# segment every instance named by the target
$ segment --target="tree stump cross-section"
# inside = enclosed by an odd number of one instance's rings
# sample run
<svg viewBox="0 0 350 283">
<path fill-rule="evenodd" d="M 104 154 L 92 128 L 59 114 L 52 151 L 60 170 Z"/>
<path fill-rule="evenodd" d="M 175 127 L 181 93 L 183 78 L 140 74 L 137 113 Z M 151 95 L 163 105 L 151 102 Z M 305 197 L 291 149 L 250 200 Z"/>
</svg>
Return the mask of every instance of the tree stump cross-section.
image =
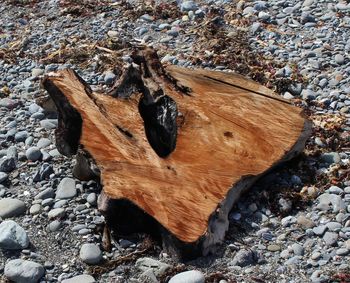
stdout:
<svg viewBox="0 0 350 283">
<path fill-rule="evenodd" d="M 99 208 L 110 215 L 109 219 L 118 222 L 118 218 L 128 218 L 128 213 L 134 209 L 139 211 L 133 219 L 137 223 L 142 214 L 158 224 L 167 245 L 183 257 L 208 253 L 215 244 L 223 240 L 228 226 L 228 213 L 242 192 L 268 170 L 282 161 L 292 158 L 302 150 L 310 131 L 310 123 L 302 116 L 302 111 L 268 89 L 238 75 L 204 70 L 192 70 L 171 66 L 163 68 L 154 50 L 147 48 L 135 52 L 132 56 L 134 63 L 129 65 L 111 90 L 105 94 L 92 92 L 89 86 L 71 69 L 49 74 L 43 79 L 43 85 L 56 105 L 59 117 L 59 125 L 56 131 L 57 149 L 66 156 L 76 154 L 80 146 L 93 159 L 100 171 L 100 181 L 103 187 Z M 120 204 L 118 213 L 111 210 L 110 203 L 115 200 Z M 119 211 L 128 204 L 129 210 Z M 125 224 L 133 226 L 133 220 Z"/>
</svg>

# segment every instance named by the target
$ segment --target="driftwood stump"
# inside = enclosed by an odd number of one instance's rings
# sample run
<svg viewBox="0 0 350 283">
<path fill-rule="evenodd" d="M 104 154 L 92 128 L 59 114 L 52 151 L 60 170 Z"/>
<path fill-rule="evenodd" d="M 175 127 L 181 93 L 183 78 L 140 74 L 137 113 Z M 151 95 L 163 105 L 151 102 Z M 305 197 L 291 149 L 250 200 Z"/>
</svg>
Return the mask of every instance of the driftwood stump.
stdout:
<svg viewBox="0 0 350 283">
<path fill-rule="evenodd" d="M 63 70 L 45 77 L 43 85 L 56 105 L 59 117 L 59 124 L 56 134 L 57 149 L 63 154 L 69 156 L 78 153 L 80 168 L 75 168 L 76 176 L 86 180 L 97 174 L 103 187 L 99 202 L 99 208 L 106 215 L 108 223 L 117 227 L 119 233 L 128 233 L 146 230 L 161 235 L 166 248 L 185 258 L 208 253 L 215 244 L 223 240 L 228 226 L 228 214 L 239 195 L 268 170 L 282 161 L 292 158 L 302 150 L 310 130 L 310 124 L 302 115 L 302 110 L 293 106 L 287 101 L 277 96 L 268 89 L 238 75 L 204 70 L 191 70 L 172 66 L 164 69 L 160 63 L 155 51 L 149 48 L 133 53 L 134 63 L 128 66 L 113 88 L 106 94 L 92 92 L 89 86 L 72 70 Z M 94 160 L 98 168 L 91 169 L 89 160 Z"/>
</svg>

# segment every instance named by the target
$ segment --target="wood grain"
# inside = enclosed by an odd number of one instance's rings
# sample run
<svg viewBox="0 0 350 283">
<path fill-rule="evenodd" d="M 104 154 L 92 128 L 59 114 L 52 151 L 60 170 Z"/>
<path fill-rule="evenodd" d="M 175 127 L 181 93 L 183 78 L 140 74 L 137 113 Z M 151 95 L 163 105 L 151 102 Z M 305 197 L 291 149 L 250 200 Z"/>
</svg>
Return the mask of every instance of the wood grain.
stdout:
<svg viewBox="0 0 350 283">
<path fill-rule="evenodd" d="M 268 89 L 238 75 L 202 70 L 191 70 L 168 66 L 167 70 L 171 76 L 193 91 L 187 96 L 163 83 L 164 92 L 176 101 L 179 113 L 177 120 L 178 132 L 176 148 L 167 158 L 160 158 L 151 147 L 145 134 L 143 121 L 138 110 L 140 96 L 137 92 L 127 99 L 119 99 L 103 94 L 89 92 L 73 71 L 64 70 L 46 78 L 43 85 L 50 91 L 48 83 L 54 85 L 66 98 L 71 106 L 78 111 L 82 119 L 82 130 L 79 142 L 94 159 L 101 172 L 101 180 L 104 192 L 112 199 L 125 199 L 129 200 L 155 219 L 179 240 L 188 243 L 196 242 L 208 232 L 208 225 L 211 217 L 224 201 L 229 191 L 244 178 L 259 176 L 283 159 L 286 154 L 291 151 L 301 136 L 305 134 L 306 122 L 302 115 L 302 110 L 291 105 Z M 304 137 L 301 143 L 306 142 Z"/>
</svg>

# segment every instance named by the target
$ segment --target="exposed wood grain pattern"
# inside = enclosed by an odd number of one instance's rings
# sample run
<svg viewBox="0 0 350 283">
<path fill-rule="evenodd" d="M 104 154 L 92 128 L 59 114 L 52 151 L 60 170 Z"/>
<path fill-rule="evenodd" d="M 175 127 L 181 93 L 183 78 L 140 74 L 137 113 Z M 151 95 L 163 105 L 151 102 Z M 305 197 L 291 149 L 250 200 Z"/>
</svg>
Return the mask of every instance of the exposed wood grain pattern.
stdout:
<svg viewBox="0 0 350 283">
<path fill-rule="evenodd" d="M 101 172 L 101 180 L 104 192 L 112 199 L 128 199 L 154 218 L 178 239 L 186 243 L 196 242 L 208 232 L 208 225 L 211 216 L 224 201 L 228 193 L 242 178 L 259 176 L 283 159 L 286 154 L 291 151 L 297 142 L 305 143 L 305 138 L 299 140 L 300 136 L 305 133 L 306 122 L 301 113 L 301 109 L 294 107 L 262 86 L 236 75 L 202 70 L 191 70 L 168 66 L 167 70 L 171 76 L 193 91 L 189 95 L 185 95 L 166 84 L 162 85 L 166 94 L 176 101 L 179 114 L 177 119 L 178 133 L 175 150 L 166 158 L 159 157 L 151 147 L 145 134 L 144 125 L 138 109 L 140 96 L 137 92 L 127 99 L 118 98 L 89 91 L 72 70 L 63 70 L 45 79 L 44 85 L 51 95 L 53 86 L 65 96 L 71 106 L 80 113 L 82 121 L 82 128 L 79 142 L 94 159 Z"/>
</svg>

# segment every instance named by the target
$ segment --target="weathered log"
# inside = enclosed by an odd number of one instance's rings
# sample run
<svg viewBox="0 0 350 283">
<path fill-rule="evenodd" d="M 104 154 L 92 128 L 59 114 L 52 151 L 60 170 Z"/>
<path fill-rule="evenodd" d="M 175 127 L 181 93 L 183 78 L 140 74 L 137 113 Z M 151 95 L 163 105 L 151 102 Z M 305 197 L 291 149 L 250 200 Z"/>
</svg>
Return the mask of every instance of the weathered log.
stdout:
<svg viewBox="0 0 350 283">
<path fill-rule="evenodd" d="M 119 233 L 145 231 L 161 234 L 166 248 L 185 258 L 208 253 L 217 243 L 223 240 L 228 226 L 228 213 L 243 191 L 250 187 L 263 174 L 281 162 L 292 158 L 302 150 L 310 131 L 310 123 L 302 116 L 302 111 L 268 89 L 238 75 L 204 70 L 190 70 L 173 66 L 163 69 L 153 49 L 146 49 L 133 54 L 134 63 L 129 66 L 113 88 L 106 94 L 94 93 L 84 81 L 72 70 L 65 70 L 46 76 L 43 81 L 43 85 L 55 103 L 59 117 L 59 126 L 56 132 L 57 148 L 65 155 L 75 154 L 79 145 L 93 158 L 101 173 L 100 178 L 103 189 L 99 201 L 99 209 L 105 213 L 108 223 L 116 225 Z"/>
</svg>

